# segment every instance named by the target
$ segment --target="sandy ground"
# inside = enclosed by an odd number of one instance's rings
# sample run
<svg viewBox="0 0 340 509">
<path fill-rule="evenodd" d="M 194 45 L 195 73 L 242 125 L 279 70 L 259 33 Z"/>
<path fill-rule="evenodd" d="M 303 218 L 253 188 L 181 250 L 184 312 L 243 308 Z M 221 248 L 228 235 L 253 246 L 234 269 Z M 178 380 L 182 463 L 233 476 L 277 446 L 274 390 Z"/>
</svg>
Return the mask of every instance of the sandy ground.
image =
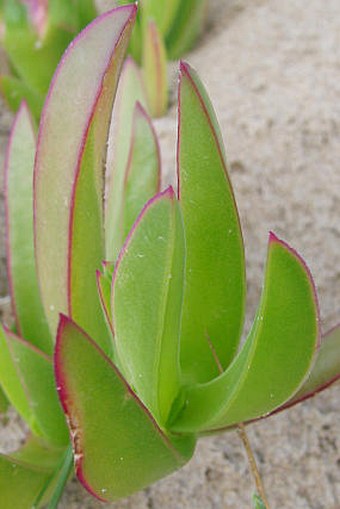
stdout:
<svg viewBox="0 0 340 509">
<path fill-rule="evenodd" d="M 209 31 L 187 59 L 197 69 L 208 88 L 219 118 L 226 143 L 232 177 L 244 231 L 248 269 L 248 326 L 259 297 L 268 231 L 272 229 L 299 250 L 308 262 L 317 283 L 324 331 L 339 320 L 340 300 L 340 174 L 338 164 L 340 152 L 340 0 L 311 0 L 304 2 L 297 0 L 211 0 Z M 308 402 L 285 413 L 249 427 L 248 431 L 267 490 L 272 509 L 340 509 L 339 385 Z M 184 469 L 131 498 L 106 506 L 115 509 L 231 509 L 248 508 L 253 487 L 241 443 L 235 432 L 200 441 L 193 459 Z M 174 165 L 175 121 L 176 113 L 174 106 L 167 117 L 157 122 L 156 126 L 160 136 L 166 179 L 171 181 Z M 60 509 L 95 509 L 103 506 L 88 496 L 75 480 L 67 487 Z M 23 433 L 23 428 L 11 412 L 0 433 L 1 448 L 10 448 Z M 3 151 L 10 116 L 2 114 L 0 145 Z M 1 243 L 1 272 L 4 267 L 4 251 Z M 2 277 L 0 289 L 5 296 L 6 284 Z M 171 72 L 172 87 L 176 86 L 176 76 Z"/>
</svg>

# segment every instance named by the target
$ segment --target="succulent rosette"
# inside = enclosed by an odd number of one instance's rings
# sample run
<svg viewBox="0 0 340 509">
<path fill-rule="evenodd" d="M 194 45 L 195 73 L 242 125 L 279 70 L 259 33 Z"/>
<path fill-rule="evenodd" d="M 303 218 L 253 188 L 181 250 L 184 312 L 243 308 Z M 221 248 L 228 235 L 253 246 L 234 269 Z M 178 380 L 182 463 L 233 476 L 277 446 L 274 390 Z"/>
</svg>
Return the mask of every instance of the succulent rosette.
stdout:
<svg viewBox="0 0 340 509">
<path fill-rule="evenodd" d="M 238 213 L 228 173 L 222 138 L 213 108 L 197 74 L 187 63 L 180 64 L 179 79 L 177 163 L 178 189 L 160 190 L 160 158 L 157 137 L 145 108 L 145 96 L 138 69 L 129 59 L 123 64 L 136 14 L 136 5 L 127 5 L 105 13 L 86 28 L 69 46 L 55 73 L 42 114 L 37 138 L 26 104 L 22 105 L 15 119 L 6 158 L 6 201 L 8 269 L 15 326 L 0 328 L 0 381 L 3 391 L 32 431 L 27 443 L 15 453 L 0 456 L 0 489 L 3 508 L 55 507 L 73 467 L 82 485 L 99 500 L 108 501 L 127 496 L 181 467 L 192 456 L 197 438 L 267 416 L 318 392 L 339 378 L 339 327 L 321 336 L 316 290 L 308 266 L 290 246 L 270 233 L 262 296 L 250 332 L 242 343 L 246 287 L 244 249 Z"/>
</svg>

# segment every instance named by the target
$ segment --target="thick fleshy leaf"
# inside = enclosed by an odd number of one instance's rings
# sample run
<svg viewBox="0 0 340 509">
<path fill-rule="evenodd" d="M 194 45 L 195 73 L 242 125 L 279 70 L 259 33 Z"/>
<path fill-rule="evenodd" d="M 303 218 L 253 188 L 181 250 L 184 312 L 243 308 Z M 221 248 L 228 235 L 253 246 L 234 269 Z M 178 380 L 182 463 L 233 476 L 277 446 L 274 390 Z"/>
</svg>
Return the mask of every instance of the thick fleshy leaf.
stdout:
<svg viewBox="0 0 340 509">
<path fill-rule="evenodd" d="M 9 404 L 8 400 L 6 396 L 1 387 L 1 383 L 0 385 L 0 414 L 2 414 L 6 412 L 8 408 Z"/>
<path fill-rule="evenodd" d="M 159 191 L 160 185 L 160 156 L 158 142 L 151 120 L 139 102 L 137 103 L 135 109 L 133 120 L 131 142 L 127 167 L 126 168 L 124 193 L 125 194 L 121 220 L 122 228 L 122 240 L 124 241 L 142 209 L 148 200 L 152 198 Z"/>
<path fill-rule="evenodd" d="M 144 107 L 146 103 L 145 93 L 139 69 L 131 58 L 127 58 L 123 66 L 114 107 L 110 132 L 107 168 L 107 173 L 105 215 L 106 260 L 115 261 L 124 241 L 122 234 L 120 221 L 124 207 L 124 191 L 126 170 L 128 165 L 131 136 L 133 124 L 133 115 L 137 101 Z"/>
<path fill-rule="evenodd" d="M 174 419 L 171 429 L 184 432 L 208 431 L 233 425 L 268 413 L 289 399 L 298 389 L 308 374 L 312 364 L 319 337 L 318 318 L 318 308 L 315 290 L 309 271 L 300 257 L 291 248 L 271 234 L 270 238 L 264 289 L 259 308 L 252 328 L 242 349 L 232 364 L 222 375 L 210 382 L 189 387 L 183 395 L 184 406 L 181 413 Z"/>
<path fill-rule="evenodd" d="M 63 449 L 57 449 L 49 448 L 44 444 L 31 437 L 20 449 L 9 455 L 0 454 L 0 481 L 1 507 L 11 509 L 30 509 L 41 506 L 36 502 L 39 500 L 44 501 L 42 494 L 47 491 L 52 474 L 57 468 L 63 453 Z"/>
<path fill-rule="evenodd" d="M 316 360 L 307 379 L 294 397 L 281 407 L 276 410 L 279 411 L 286 409 L 315 395 L 328 387 L 340 379 L 340 326 L 337 326 L 326 334 L 322 339 L 320 347 L 317 353 Z"/>
<path fill-rule="evenodd" d="M 42 115 L 38 141 L 35 170 L 35 240 L 38 271 L 43 301 L 51 330 L 55 332 L 59 312 L 69 312 L 101 345 L 108 352 L 110 348 L 110 340 L 101 310 L 96 284 L 95 270 L 99 268 L 104 255 L 102 204 L 103 188 L 103 167 L 106 158 L 107 142 L 112 106 L 118 77 L 136 12 L 136 5 L 130 5 L 112 10 L 99 17 L 74 40 L 64 55 L 54 77 Z"/>
<path fill-rule="evenodd" d="M 28 87 L 25 83 L 14 77 L 6 75 L 2 75 L 0 78 L 0 92 L 8 106 L 13 111 L 17 111 L 23 100 L 26 100 L 30 110 L 37 120 L 40 116 L 43 105 L 43 95 L 36 93 L 28 88 Z"/>
<path fill-rule="evenodd" d="M 72 38 L 72 33 L 66 29 L 66 30 L 49 27 L 47 33 L 44 33 L 44 40 L 41 40 L 37 31 L 44 30 L 44 27 L 38 27 L 30 22 L 30 17 L 27 12 L 23 2 L 12 2 L 6 2 L 4 20 L 6 26 L 1 43 L 6 52 L 8 58 L 16 76 L 22 80 L 28 88 L 36 93 L 45 94 L 47 91 L 51 77 L 64 50 Z"/>
<path fill-rule="evenodd" d="M 60 398 L 68 418 L 75 453 L 76 471 L 79 479 L 91 493 L 102 500 L 111 500 L 128 495 L 146 486 L 183 465 L 191 456 L 194 446 L 194 438 L 177 436 L 171 438 L 163 433 L 145 407 L 137 397 L 116 368 L 90 338 L 72 322 L 65 317 L 61 317 L 58 333 L 55 359 L 56 375 Z"/>
<path fill-rule="evenodd" d="M 183 297 L 185 246 L 182 221 L 178 204 L 171 188 L 155 197 L 146 205 L 134 226 L 116 264 L 112 289 L 112 313 L 115 332 L 115 342 L 120 366 L 125 376 L 140 398 L 160 423 L 165 423 L 172 404 L 178 393 L 180 385 L 179 350 L 179 335 L 182 301 Z"/>
<path fill-rule="evenodd" d="M 60 406 L 55 388 L 52 363 L 50 358 L 31 344 L 18 337 L 6 329 L 0 328 L 0 383 L 10 401 L 30 427 L 35 434 L 46 438 L 50 441 L 57 444 L 68 444 L 68 433 L 63 413 Z"/>
<path fill-rule="evenodd" d="M 114 268 L 114 264 L 109 262 L 103 262 L 103 272 L 98 271 L 96 272 L 97 278 L 97 284 L 101 305 L 108 327 L 113 339 L 114 335 L 113 325 L 111 315 L 111 294 L 112 280 Z M 112 348 L 114 354 L 114 344 Z"/>
<path fill-rule="evenodd" d="M 143 74 L 146 88 L 147 98 L 150 113 L 152 117 L 161 117 L 166 113 L 168 104 L 168 90 L 167 67 L 167 61 L 165 45 L 162 37 L 155 22 L 150 20 L 146 27 L 143 42 L 143 56 L 142 60 Z"/>
<path fill-rule="evenodd" d="M 5 168 L 5 197 L 6 219 L 7 255 L 8 274 L 12 305 L 18 333 L 45 352 L 51 354 L 53 343 L 46 319 L 39 292 L 34 252 L 33 227 L 33 175 L 35 148 L 35 133 L 27 106 L 23 103 L 15 119 L 8 146 Z"/>
<path fill-rule="evenodd" d="M 182 63 L 180 68 L 178 146 L 178 190 L 185 231 L 187 255 L 181 339 L 181 362 L 182 368 L 189 382 L 205 382 L 219 374 L 215 359 L 216 354 L 223 368 L 226 368 L 236 353 L 243 323 L 245 299 L 245 269 L 243 244 L 238 215 L 231 185 L 227 174 L 223 143 L 215 114 L 206 92 L 196 73 L 186 64 Z"/>
<path fill-rule="evenodd" d="M 143 0 L 141 7 L 141 15 L 143 19 L 143 23 L 147 24 L 150 19 L 154 20 L 161 34 L 166 35 L 172 25 L 177 12 L 179 8 L 179 5 L 183 3 L 179 0 L 168 0 L 164 2 L 160 2 L 159 0 Z"/>
<path fill-rule="evenodd" d="M 185 53 L 190 50 L 202 30 L 207 9 L 207 0 L 187 0 L 181 2 L 177 10 L 177 16 L 174 18 L 172 26 L 169 30 L 166 39 L 166 45 L 168 49 L 168 55 L 170 59 L 175 60 L 181 57 Z"/>
</svg>

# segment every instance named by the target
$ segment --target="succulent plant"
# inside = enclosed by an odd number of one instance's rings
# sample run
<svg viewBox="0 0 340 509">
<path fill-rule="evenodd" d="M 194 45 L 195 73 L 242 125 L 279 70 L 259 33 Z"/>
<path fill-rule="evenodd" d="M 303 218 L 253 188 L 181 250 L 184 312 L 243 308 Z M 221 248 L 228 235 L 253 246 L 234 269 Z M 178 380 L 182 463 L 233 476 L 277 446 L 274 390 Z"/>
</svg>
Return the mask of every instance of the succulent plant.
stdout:
<svg viewBox="0 0 340 509">
<path fill-rule="evenodd" d="M 27 107 L 22 105 L 15 120 L 6 157 L 6 198 L 8 270 L 15 325 L 12 330 L 4 325 L 0 331 L 0 383 L 5 395 L 30 427 L 31 437 L 18 452 L 0 456 L 0 490 L 4 509 L 27 509 L 48 503 L 50 509 L 56 506 L 74 464 L 79 481 L 97 498 L 104 501 L 124 497 L 181 467 L 193 454 L 197 438 L 264 417 L 311 396 L 339 378 L 340 327 L 333 330 L 321 340 L 317 299 L 314 284 L 306 264 L 290 246 L 270 233 L 263 293 L 251 330 L 244 343 L 240 345 L 245 306 L 245 271 L 243 243 L 237 208 L 228 174 L 221 134 L 209 98 L 195 71 L 186 63 L 180 65 L 177 162 L 178 187 L 177 195 L 171 187 L 159 192 L 159 152 L 155 132 L 141 103 L 145 100 L 133 62 L 126 61 L 111 122 L 115 91 L 137 8 L 129 4 L 106 13 L 89 25 L 70 45 L 57 68 L 43 111 L 37 140 Z"/>
<path fill-rule="evenodd" d="M 98 15 L 95 0 L 0 0 L 0 40 L 8 61 L 9 73 L 0 75 L 0 91 L 11 109 L 16 111 L 24 98 L 37 121 L 40 115 L 53 73 L 66 47 L 80 30 Z M 205 14 L 206 0 L 187 0 L 183 5 L 177 0 L 139 0 L 140 9 L 130 47 L 131 52 L 143 68 L 149 107 L 152 116 L 161 116 L 166 112 L 168 101 L 167 72 L 166 66 L 167 58 L 177 58 L 191 47 L 201 30 Z M 129 4 L 124 0 L 116 2 L 112 0 L 112 4 Z"/>
</svg>

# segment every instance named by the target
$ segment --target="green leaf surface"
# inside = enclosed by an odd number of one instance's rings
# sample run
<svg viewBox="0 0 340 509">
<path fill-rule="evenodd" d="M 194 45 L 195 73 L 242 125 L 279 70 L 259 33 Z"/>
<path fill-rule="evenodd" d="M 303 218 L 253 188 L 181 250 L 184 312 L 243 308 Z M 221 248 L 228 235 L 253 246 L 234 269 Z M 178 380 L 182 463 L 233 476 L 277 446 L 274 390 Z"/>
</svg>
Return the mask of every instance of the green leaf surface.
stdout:
<svg viewBox="0 0 340 509">
<path fill-rule="evenodd" d="M 2 414 L 6 412 L 8 408 L 9 404 L 8 400 L 0 385 L 0 414 Z"/>
<path fill-rule="evenodd" d="M 8 106 L 13 111 L 17 111 L 23 100 L 26 100 L 30 110 L 34 116 L 35 119 L 39 119 L 43 105 L 44 96 L 40 94 L 38 94 L 30 89 L 25 83 L 14 77 L 5 75 L 1 75 L 0 78 L 0 92 Z"/>
<path fill-rule="evenodd" d="M 112 340 L 114 336 L 114 332 L 113 325 L 111 315 L 111 297 L 112 275 L 106 269 L 106 267 L 103 263 L 103 272 L 97 271 L 96 273 L 97 279 L 97 283 L 98 291 L 102 309 L 109 331 L 112 335 Z M 114 344 L 112 346 L 112 352 L 114 356 L 115 351 Z"/>
<path fill-rule="evenodd" d="M 47 486 L 52 475 L 58 464 L 64 450 L 47 448 L 45 445 L 35 439 L 29 439 L 22 448 L 9 455 L 0 454 L 0 481 L 1 507 L 4 509 L 30 509 L 41 506 L 35 504 Z"/>
<path fill-rule="evenodd" d="M 76 471 L 80 481 L 92 494 L 103 501 L 107 501 L 126 496 L 146 486 L 183 465 L 191 456 L 194 446 L 194 438 L 179 436 L 171 439 L 159 429 L 154 420 L 123 378 L 117 369 L 89 337 L 66 317 L 62 317 L 59 326 L 55 360 L 57 381 L 61 400 L 68 418 L 75 452 Z"/>
<path fill-rule="evenodd" d="M 117 262 L 112 287 L 112 313 L 115 332 L 115 340 L 119 362 L 125 376 L 140 398 L 159 422 L 164 423 L 167 419 L 170 408 L 179 390 L 180 382 L 179 351 L 179 337 L 183 287 L 185 248 L 182 220 L 177 202 L 171 188 L 155 197 L 147 204 L 130 234 Z"/>
<path fill-rule="evenodd" d="M 152 117 L 156 118 L 165 115 L 168 105 L 168 89 L 167 66 L 167 60 L 166 51 L 162 35 L 161 35 L 155 22 L 150 20 L 146 26 L 143 41 L 143 51 L 142 62 L 143 76 L 145 84 L 149 110 Z"/>
<path fill-rule="evenodd" d="M 141 4 L 141 15 L 143 20 L 143 24 L 146 25 L 150 19 L 154 20 L 161 34 L 166 35 L 173 23 L 178 10 L 183 3 L 179 0 L 168 0 L 164 2 L 157 0 L 143 0 Z"/>
<path fill-rule="evenodd" d="M 144 86 L 141 78 L 140 71 L 132 59 L 128 57 L 123 66 L 120 79 L 112 117 L 113 121 L 111 126 L 109 142 L 109 157 L 107 163 L 107 175 L 105 209 L 105 224 L 106 258 L 108 260 L 115 261 L 123 244 L 121 219 L 125 204 L 124 199 L 125 195 L 124 190 L 126 173 L 128 164 L 135 107 L 138 101 L 145 108 L 146 100 Z"/>
<path fill-rule="evenodd" d="M 154 196 L 159 191 L 160 185 L 160 156 L 158 142 L 151 120 L 141 105 L 137 103 L 135 109 L 133 120 L 131 142 L 125 176 L 125 186 L 124 190 L 125 194 L 121 220 L 122 228 L 122 239 L 125 240 L 134 223 L 146 202 Z"/>
<path fill-rule="evenodd" d="M 310 370 L 319 338 L 318 309 L 315 290 L 309 271 L 300 257 L 291 248 L 271 234 L 270 238 L 264 287 L 260 305 L 253 326 L 243 347 L 234 361 L 224 373 L 209 383 L 193 385 L 186 390 L 183 397 L 186 403 L 182 411 L 173 421 L 171 429 L 182 432 L 209 431 L 216 430 L 267 414 L 285 402 L 297 391 Z"/>
<path fill-rule="evenodd" d="M 11 299 L 18 333 L 46 353 L 51 354 L 53 344 L 40 296 L 36 271 L 33 234 L 33 191 L 32 187 L 35 147 L 35 133 L 27 106 L 23 103 L 15 119 L 10 136 L 5 166 L 5 198 L 6 220 L 7 256 L 8 273 Z"/>
<path fill-rule="evenodd" d="M 243 243 L 238 215 L 231 185 L 227 174 L 226 163 L 221 135 L 213 109 L 206 92 L 196 73 L 186 64 L 182 63 L 180 69 L 178 147 L 178 191 L 184 224 L 187 254 L 181 340 L 181 365 L 187 380 L 205 382 L 219 374 L 215 358 L 217 356 L 223 368 L 226 368 L 236 353 L 240 337 L 244 314 L 246 285 Z"/>
<path fill-rule="evenodd" d="M 104 256 L 102 200 L 104 183 L 103 166 L 106 158 L 107 140 L 113 101 L 118 78 L 136 11 L 135 4 L 112 10 L 99 17 L 74 40 L 64 55 L 53 80 L 43 112 L 39 134 L 35 170 L 35 240 L 38 271 L 43 301 L 52 333 L 56 330 L 59 312 L 66 312 L 73 316 L 101 345 L 109 353 L 111 343 L 100 306 L 96 283 L 96 272 Z"/>
<path fill-rule="evenodd" d="M 186 0 L 181 2 L 177 10 L 177 14 L 173 21 L 172 25 L 168 32 L 166 39 L 166 46 L 168 51 L 168 55 L 171 60 L 175 60 L 181 57 L 185 53 L 190 50 L 201 32 L 206 15 L 208 0 Z"/>
<path fill-rule="evenodd" d="M 311 397 L 325 389 L 340 379 L 340 326 L 337 326 L 326 334 L 322 339 L 317 355 L 315 363 L 312 368 L 310 374 L 294 397 L 277 410 L 279 411 L 294 405 Z"/>
<path fill-rule="evenodd" d="M 45 438 L 56 444 L 68 444 L 68 433 L 64 417 L 58 399 L 54 383 L 54 375 L 51 359 L 31 344 L 16 336 L 8 330 L 0 327 L 0 380 L 2 388 L 10 401 L 35 434 Z"/>
</svg>

